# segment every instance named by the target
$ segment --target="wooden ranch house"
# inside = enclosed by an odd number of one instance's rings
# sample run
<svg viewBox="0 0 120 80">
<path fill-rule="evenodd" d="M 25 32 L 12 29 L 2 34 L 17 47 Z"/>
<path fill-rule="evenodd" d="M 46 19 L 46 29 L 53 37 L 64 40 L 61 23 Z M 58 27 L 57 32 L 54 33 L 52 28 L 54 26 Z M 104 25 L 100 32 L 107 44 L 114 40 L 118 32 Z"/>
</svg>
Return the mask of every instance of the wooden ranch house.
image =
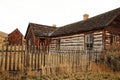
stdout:
<svg viewBox="0 0 120 80">
<path fill-rule="evenodd" d="M 26 41 L 26 45 L 29 47 L 36 47 L 40 49 L 42 50 L 40 51 L 46 51 L 47 50 L 48 52 L 50 40 L 49 38 L 49 35 L 53 33 L 52 32 L 56 30 L 56 26 L 55 25 L 51 26 L 37 24 L 33 23 L 29 23 L 25 37 Z"/>
<path fill-rule="evenodd" d="M 23 36 L 21 32 L 17 29 L 14 30 L 14 31 L 9 34 L 8 35 L 8 44 L 11 45 L 22 45 L 23 43 Z"/>
<path fill-rule="evenodd" d="M 117 9 L 109 11 L 99 15 L 95 16 L 91 18 L 87 18 L 88 16 L 86 13 L 84 16 L 84 20 L 70 24 L 64 26 L 59 28 L 52 33 L 50 37 L 51 37 L 51 42 L 49 48 L 51 53 L 53 53 L 59 51 L 66 52 L 64 51 L 77 50 L 83 50 L 85 51 L 90 50 L 88 51 L 93 50 L 102 51 L 106 49 L 107 47 L 108 46 L 115 43 L 119 44 L 120 42 L 120 8 L 117 8 Z"/>
</svg>

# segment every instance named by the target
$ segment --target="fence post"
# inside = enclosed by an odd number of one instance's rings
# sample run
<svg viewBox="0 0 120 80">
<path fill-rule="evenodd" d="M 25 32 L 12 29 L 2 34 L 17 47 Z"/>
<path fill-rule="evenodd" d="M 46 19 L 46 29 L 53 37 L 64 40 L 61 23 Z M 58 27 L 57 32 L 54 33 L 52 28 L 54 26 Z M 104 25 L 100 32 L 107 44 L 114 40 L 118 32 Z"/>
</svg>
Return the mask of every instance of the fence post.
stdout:
<svg viewBox="0 0 120 80">
<path fill-rule="evenodd" d="M 37 56 L 36 57 L 37 53 L 36 50 L 37 50 L 35 45 L 34 52 L 34 56 L 35 54 L 34 59 L 35 59 L 34 62 L 34 68 L 36 71 L 36 64 L 37 58 L 36 60 Z"/>
<path fill-rule="evenodd" d="M 15 64 L 16 58 L 16 44 L 14 47 L 13 59 L 13 70 L 15 70 L 15 68 L 16 62 Z"/>
<path fill-rule="evenodd" d="M 30 52 L 31 56 L 31 63 L 30 61 L 32 70 L 33 68 L 33 47 L 32 45 L 31 50 L 30 49 L 30 46 L 29 49 L 30 51 L 28 52 Z"/>
<path fill-rule="evenodd" d="M 20 52 L 21 50 L 20 55 L 20 60 L 21 66 L 20 64 L 20 69 L 23 70 L 24 63 L 23 59 L 24 61 L 24 56 L 23 58 L 24 54 L 25 50 L 26 52 L 25 45 L 21 45 Z"/>
<path fill-rule="evenodd" d="M 11 58 L 12 54 L 11 56 L 12 49 L 12 45 L 10 45 L 10 51 L 9 55 L 10 53 L 9 58 L 9 70 L 11 70 L 11 60 L 12 56 Z"/>
<path fill-rule="evenodd" d="M 5 70 L 7 70 L 7 64 L 9 63 L 7 63 L 8 51 L 8 44 L 6 44 L 6 49 L 5 60 Z"/>
<path fill-rule="evenodd" d="M 40 44 L 38 47 L 38 69 L 40 69 Z"/>
<path fill-rule="evenodd" d="M 20 45 L 18 45 L 18 53 L 17 57 L 18 55 L 17 64 L 17 70 L 21 69 L 19 68 L 20 62 L 19 63 L 20 59 L 19 60 L 20 56 L 19 58 L 20 54 L 19 56 L 20 52 Z"/>
<path fill-rule="evenodd" d="M 0 70 L 3 70 L 4 69 L 4 65 L 3 67 L 4 63 L 3 63 L 4 59 L 3 56 L 4 58 L 4 46 L 2 44 L 2 53 L 1 58 L 1 62 L 0 66 L 1 66 Z"/>
</svg>

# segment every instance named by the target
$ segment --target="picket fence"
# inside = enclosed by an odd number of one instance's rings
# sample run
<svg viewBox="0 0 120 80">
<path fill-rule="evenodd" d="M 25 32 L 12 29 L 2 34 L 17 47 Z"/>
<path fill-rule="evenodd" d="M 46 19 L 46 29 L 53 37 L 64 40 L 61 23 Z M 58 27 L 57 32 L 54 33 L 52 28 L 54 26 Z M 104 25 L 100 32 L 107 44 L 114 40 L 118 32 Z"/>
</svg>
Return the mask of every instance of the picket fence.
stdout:
<svg viewBox="0 0 120 80">
<path fill-rule="evenodd" d="M 24 45 L 20 46 L 22 45 L 15 46 L 17 45 L 4 45 L 6 46 L 1 46 L 0 53 L 0 72 L 5 71 L 25 71 L 29 70 L 34 71 L 41 71 L 41 72 L 43 75 L 50 74 L 68 73 L 69 73 L 81 71 L 90 69 L 89 68 L 90 62 L 93 58 L 93 61 L 96 61 L 98 56 L 101 53 L 96 51 L 89 52 L 89 53 L 83 50 L 68 50 L 68 52 L 64 53 L 63 54 L 61 50 L 61 53 L 48 53 L 41 51 L 40 47 L 27 47 Z"/>
</svg>

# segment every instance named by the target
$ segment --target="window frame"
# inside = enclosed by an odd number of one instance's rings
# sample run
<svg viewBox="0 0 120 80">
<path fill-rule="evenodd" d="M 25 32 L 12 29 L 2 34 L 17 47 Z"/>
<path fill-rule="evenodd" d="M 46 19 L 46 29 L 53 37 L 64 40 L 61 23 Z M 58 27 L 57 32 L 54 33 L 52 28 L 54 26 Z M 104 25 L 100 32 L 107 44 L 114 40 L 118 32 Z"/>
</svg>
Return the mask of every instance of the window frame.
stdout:
<svg viewBox="0 0 120 80">
<path fill-rule="evenodd" d="M 60 39 L 57 39 L 56 42 L 56 51 L 59 51 L 60 49 L 60 41 L 61 43 Z"/>
<path fill-rule="evenodd" d="M 85 41 L 86 49 L 88 50 L 92 50 L 93 48 L 94 41 L 94 37 L 93 33 L 88 33 L 90 34 L 85 34 Z"/>
</svg>

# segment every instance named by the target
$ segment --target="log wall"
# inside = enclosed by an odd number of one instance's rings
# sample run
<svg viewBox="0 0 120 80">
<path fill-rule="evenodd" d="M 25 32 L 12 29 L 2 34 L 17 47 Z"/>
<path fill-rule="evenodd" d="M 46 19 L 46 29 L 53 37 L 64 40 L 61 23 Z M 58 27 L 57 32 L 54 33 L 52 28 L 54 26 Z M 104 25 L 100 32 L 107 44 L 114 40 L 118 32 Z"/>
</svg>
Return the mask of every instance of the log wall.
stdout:
<svg viewBox="0 0 120 80">
<path fill-rule="evenodd" d="M 106 31 L 106 37 L 105 41 L 106 45 L 105 43 L 106 49 L 112 45 L 113 44 L 120 44 L 120 35 L 111 33 L 108 31 Z"/>
<path fill-rule="evenodd" d="M 93 46 L 93 50 L 101 51 L 104 49 L 103 45 L 104 47 L 103 38 L 103 31 L 98 31 L 93 33 L 94 35 L 94 39 L 93 43 L 94 41 Z"/>
<path fill-rule="evenodd" d="M 80 34 L 68 36 L 66 36 L 54 38 L 51 39 L 50 48 L 50 52 L 56 52 L 57 48 L 56 50 L 57 46 L 58 45 L 60 46 L 59 52 L 60 51 L 64 51 L 64 53 L 67 49 L 67 51 L 74 50 L 85 50 L 86 49 L 85 46 L 86 48 L 85 41 L 85 37 L 86 33 L 84 34 Z M 93 49 L 92 50 L 102 51 L 104 48 L 104 44 L 103 31 L 102 30 L 100 31 L 92 32 L 93 36 Z M 57 44 L 57 40 L 60 40 L 60 44 L 58 44 Z M 87 34 L 89 34 L 88 32 Z"/>
<path fill-rule="evenodd" d="M 79 34 L 75 35 L 67 36 L 62 37 L 54 38 L 51 39 L 50 50 L 50 52 L 56 52 L 57 48 L 56 50 L 57 46 L 57 45 L 61 46 L 60 47 L 59 51 L 65 51 L 63 52 L 70 50 L 84 50 L 84 34 Z M 59 41 L 60 39 L 60 44 L 57 44 L 56 44 L 58 39 Z"/>
</svg>

